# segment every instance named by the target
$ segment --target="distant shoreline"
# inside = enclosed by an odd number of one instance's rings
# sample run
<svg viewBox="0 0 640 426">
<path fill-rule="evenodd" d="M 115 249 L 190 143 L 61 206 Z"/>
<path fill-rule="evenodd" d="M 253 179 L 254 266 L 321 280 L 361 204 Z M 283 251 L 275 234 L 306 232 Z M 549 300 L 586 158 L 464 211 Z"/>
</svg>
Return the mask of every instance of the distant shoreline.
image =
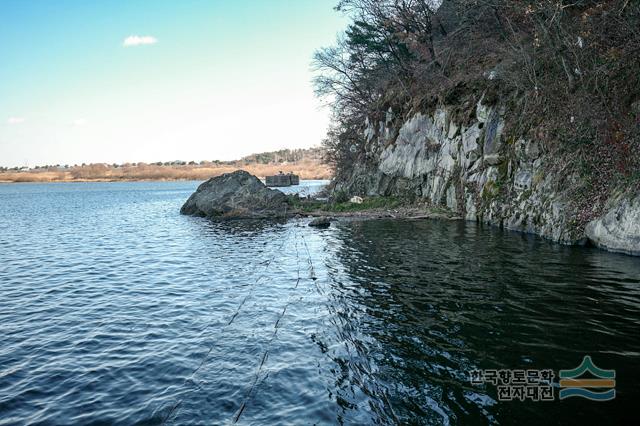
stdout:
<svg viewBox="0 0 640 426">
<path fill-rule="evenodd" d="M 239 162 L 232 165 L 218 165 L 214 164 L 196 165 L 163 166 L 146 164 L 121 166 L 116 167 L 99 164 L 73 167 L 65 169 L 53 168 L 17 171 L 6 171 L 0 172 L 0 183 L 43 183 L 66 182 L 124 182 L 147 181 L 203 181 L 209 178 L 241 169 L 261 178 L 279 173 L 295 173 L 303 180 L 318 179 L 327 180 L 332 178 L 332 172 L 328 166 L 317 161 L 309 160 L 303 160 L 298 162 L 271 164 L 243 164 Z"/>
<path fill-rule="evenodd" d="M 79 179 L 57 180 L 4 180 L 0 178 L 0 184 L 44 183 L 106 183 L 129 182 L 173 182 L 196 181 L 203 181 L 209 178 L 137 178 L 115 179 Z M 333 176 L 329 175 L 328 176 L 314 177 L 307 177 L 301 178 L 301 181 L 312 180 L 331 180 Z M 223 173 L 209 176 L 210 177 L 218 176 Z M 264 180 L 264 176 L 259 176 L 260 180 Z"/>
<path fill-rule="evenodd" d="M 38 183 L 61 182 L 94 182 L 179 181 L 203 181 L 219 175 L 241 169 L 261 178 L 282 172 L 297 174 L 302 180 L 331 179 L 333 174 L 331 167 L 323 162 L 323 151 L 319 148 L 306 148 L 304 149 L 283 149 L 279 151 L 256 153 L 234 161 L 175 161 L 169 162 L 112 164 L 98 163 L 68 166 L 52 165 L 29 168 L 0 168 L 0 183 Z"/>
</svg>

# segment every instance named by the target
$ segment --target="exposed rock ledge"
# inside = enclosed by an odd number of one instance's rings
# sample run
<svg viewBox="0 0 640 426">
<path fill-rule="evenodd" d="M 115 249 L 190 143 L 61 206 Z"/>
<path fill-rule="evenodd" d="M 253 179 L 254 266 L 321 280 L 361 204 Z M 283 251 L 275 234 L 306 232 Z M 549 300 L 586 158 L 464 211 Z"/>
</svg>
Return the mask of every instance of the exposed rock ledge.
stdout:
<svg viewBox="0 0 640 426">
<path fill-rule="evenodd" d="M 576 201 L 577 190 L 585 183 L 576 171 L 567 172 L 562 162 L 535 139 L 510 138 L 503 134 L 505 126 L 504 108 L 483 105 L 482 99 L 469 114 L 459 115 L 453 106 L 440 106 L 435 111 L 395 117 L 390 109 L 385 119 L 377 122 L 367 120 L 362 139 L 352 146 L 360 154 L 360 160 L 353 163 L 352 168 L 341 173 L 334 183 L 334 192 L 353 196 L 390 196 L 425 201 L 435 207 L 445 208 L 467 220 L 482 222 L 512 230 L 535 234 L 563 244 L 582 244 L 589 240 L 596 246 L 612 251 L 640 256 L 640 193 L 630 188 L 620 188 L 619 195 L 608 199 L 604 215 L 583 226 L 578 223 L 581 212 Z"/>
<path fill-rule="evenodd" d="M 586 226 L 585 233 L 588 239 L 595 245 L 601 248 L 614 252 L 624 253 L 632 255 L 640 256 L 640 194 L 637 194 L 635 198 L 626 198 L 618 199 L 610 203 L 611 207 L 605 215 L 598 219 L 591 222 Z"/>
<path fill-rule="evenodd" d="M 287 209 L 287 197 L 282 192 L 268 188 L 258 178 L 243 170 L 231 172 L 210 179 L 201 184 L 185 203 L 180 210 L 182 214 L 206 217 L 227 217 L 264 218 L 281 216 Z"/>
</svg>

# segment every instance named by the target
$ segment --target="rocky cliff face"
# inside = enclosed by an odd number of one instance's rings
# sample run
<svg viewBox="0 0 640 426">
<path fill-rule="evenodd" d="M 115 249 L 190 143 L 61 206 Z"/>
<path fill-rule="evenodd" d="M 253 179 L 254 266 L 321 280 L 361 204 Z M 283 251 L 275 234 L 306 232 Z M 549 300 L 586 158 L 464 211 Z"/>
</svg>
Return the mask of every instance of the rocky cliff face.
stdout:
<svg viewBox="0 0 640 426">
<path fill-rule="evenodd" d="M 640 254 L 640 197 L 620 196 L 609 201 L 609 209 L 605 216 L 590 223 L 586 228 L 578 224 L 574 190 L 579 184 L 579 176 L 563 170 L 562 162 L 548 153 L 535 140 L 511 139 L 504 134 L 504 111 L 496 107 L 486 107 L 480 100 L 475 109 L 475 117 L 464 124 L 456 120 L 451 109 L 442 106 L 429 114 L 418 113 L 406 120 L 397 120 L 389 110 L 385 121 L 367 123 L 364 138 L 366 160 L 356 164 L 349 174 L 336 182 L 335 190 L 357 195 L 371 195 L 399 196 L 425 200 L 456 212 L 468 220 L 475 220 L 513 230 L 537 234 L 554 241 L 570 244 L 581 243 L 590 240 L 601 247 L 630 254 Z"/>
</svg>

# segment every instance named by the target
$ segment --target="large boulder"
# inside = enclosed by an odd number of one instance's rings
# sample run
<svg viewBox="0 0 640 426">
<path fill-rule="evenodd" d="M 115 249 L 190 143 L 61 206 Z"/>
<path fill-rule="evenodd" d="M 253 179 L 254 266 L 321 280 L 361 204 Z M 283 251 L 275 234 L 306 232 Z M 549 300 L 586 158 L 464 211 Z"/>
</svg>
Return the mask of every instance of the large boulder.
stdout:
<svg viewBox="0 0 640 426">
<path fill-rule="evenodd" d="M 181 214 L 209 217 L 234 217 L 263 218 L 281 216 L 286 212 L 287 197 L 281 191 L 269 189 L 258 178 L 243 170 L 239 170 L 234 172 L 211 178 L 200 185 L 180 209 Z"/>
<path fill-rule="evenodd" d="M 591 222 L 586 226 L 585 233 L 589 240 L 598 247 L 606 249 L 610 251 L 624 253 L 632 255 L 640 255 L 640 194 L 633 197 L 617 200 L 604 216 Z"/>
</svg>

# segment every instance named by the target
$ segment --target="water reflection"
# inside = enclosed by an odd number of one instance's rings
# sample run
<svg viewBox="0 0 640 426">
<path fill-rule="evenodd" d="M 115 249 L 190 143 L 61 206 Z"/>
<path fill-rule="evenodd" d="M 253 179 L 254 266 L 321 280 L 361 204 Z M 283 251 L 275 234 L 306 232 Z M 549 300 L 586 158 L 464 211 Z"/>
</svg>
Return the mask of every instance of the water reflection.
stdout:
<svg viewBox="0 0 640 426">
<path fill-rule="evenodd" d="M 254 238 L 264 233 L 274 233 L 278 235 L 284 231 L 286 222 L 284 219 L 237 219 L 223 220 L 198 217 L 188 217 L 192 223 L 194 228 L 201 232 L 203 237 L 220 237 L 222 234 L 229 238 Z"/>
<path fill-rule="evenodd" d="M 330 246 L 337 257 L 326 260 L 335 334 L 333 338 L 338 347 L 329 355 L 338 366 L 335 390 L 343 400 L 344 418 L 358 417 L 367 405 L 372 418 L 386 422 L 434 423 L 464 420 L 464 424 L 499 421 L 536 423 L 550 416 L 569 422 L 576 419 L 572 409 L 581 402 L 563 401 L 541 407 L 533 403 L 497 403 L 495 389 L 473 387 L 468 384 L 468 370 L 475 368 L 568 368 L 577 364 L 586 353 L 630 378 L 638 378 L 638 342 L 633 333 L 640 313 L 640 265 L 637 259 L 589 249 L 563 247 L 532 237 L 461 223 L 368 221 L 341 226 L 330 238 Z M 586 419 L 623 419 L 632 416 L 634 384 L 619 382 L 618 399 L 606 406 L 585 402 L 580 409 Z"/>
</svg>

